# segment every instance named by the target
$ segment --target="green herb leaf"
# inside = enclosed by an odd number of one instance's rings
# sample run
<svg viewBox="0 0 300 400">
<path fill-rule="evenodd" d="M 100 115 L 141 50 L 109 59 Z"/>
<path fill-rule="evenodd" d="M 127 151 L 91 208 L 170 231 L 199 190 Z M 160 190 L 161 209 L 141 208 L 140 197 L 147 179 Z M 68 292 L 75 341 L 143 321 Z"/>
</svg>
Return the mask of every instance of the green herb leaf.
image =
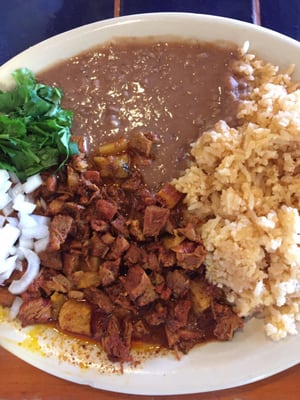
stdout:
<svg viewBox="0 0 300 400">
<path fill-rule="evenodd" d="M 17 86 L 8 92 L 0 92 L 0 167 L 15 172 L 21 180 L 54 166 L 62 167 L 70 156 L 78 153 L 77 143 L 71 141 L 71 129 L 73 117 L 72 111 L 61 109 L 62 91 L 58 88 L 48 86 L 37 82 L 32 72 L 25 68 L 12 72 Z"/>
</svg>

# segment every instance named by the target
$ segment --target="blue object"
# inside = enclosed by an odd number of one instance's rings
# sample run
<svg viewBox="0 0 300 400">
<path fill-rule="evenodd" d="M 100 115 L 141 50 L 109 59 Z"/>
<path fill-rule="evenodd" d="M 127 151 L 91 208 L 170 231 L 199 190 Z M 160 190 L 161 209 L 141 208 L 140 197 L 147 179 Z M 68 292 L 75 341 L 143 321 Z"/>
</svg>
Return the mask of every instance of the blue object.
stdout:
<svg viewBox="0 0 300 400">
<path fill-rule="evenodd" d="M 270 29 L 280 32 L 297 40 L 300 40 L 300 0 L 260 0 L 261 14 L 261 19 L 262 25 Z"/>
<path fill-rule="evenodd" d="M 214 15 L 229 17 L 249 22 L 252 22 L 252 0 L 173 0 L 144 0 L 140 1 L 134 0 L 122 0 L 121 5 L 121 15 L 127 15 L 135 13 L 157 12 L 168 12 L 172 11 L 185 12 L 190 12 Z"/>
<path fill-rule="evenodd" d="M 0 65 L 20 52 L 33 45 L 52 36 L 82 25 L 104 19 L 113 17 L 114 9 L 114 0 L 0 0 L 1 13 L 0 36 Z"/>
</svg>

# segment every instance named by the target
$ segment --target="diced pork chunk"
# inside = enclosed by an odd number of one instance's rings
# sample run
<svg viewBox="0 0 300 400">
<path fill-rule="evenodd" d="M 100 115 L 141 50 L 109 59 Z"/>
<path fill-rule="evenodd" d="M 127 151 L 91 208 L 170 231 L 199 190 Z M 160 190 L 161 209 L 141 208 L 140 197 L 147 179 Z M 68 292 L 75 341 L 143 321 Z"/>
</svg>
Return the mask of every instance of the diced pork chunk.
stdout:
<svg viewBox="0 0 300 400">
<path fill-rule="evenodd" d="M 201 266 L 205 259 L 207 253 L 203 245 L 195 245 L 194 242 L 185 241 L 173 249 L 176 253 L 177 264 L 184 269 L 189 270 L 193 270 L 197 269 Z"/>
<path fill-rule="evenodd" d="M 118 275 L 119 271 L 120 261 L 120 257 L 119 259 L 113 260 L 109 260 L 102 263 L 99 267 L 99 276 L 101 285 L 105 287 L 113 283 L 116 279 Z"/>
<path fill-rule="evenodd" d="M 147 258 L 147 254 L 143 248 L 142 247 L 138 247 L 135 243 L 131 243 L 124 257 L 124 261 L 125 260 L 127 264 L 138 264 L 143 263 L 145 262 Z"/>
<path fill-rule="evenodd" d="M 235 314 L 231 308 L 227 305 L 216 303 L 214 303 L 212 308 L 214 317 L 216 321 L 216 326 L 214 332 L 215 337 L 219 340 L 231 340 L 236 329 L 243 327 L 243 320 Z"/>
<path fill-rule="evenodd" d="M 5 307 L 10 307 L 12 304 L 15 298 L 15 296 L 9 292 L 7 288 L 3 287 L 0 287 L 0 305 L 4 306 Z"/>
<path fill-rule="evenodd" d="M 65 242 L 70 231 L 73 223 L 73 218 L 69 216 L 58 214 L 53 219 L 50 223 L 50 234 L 48 247 L 47 251 L 55 251 L 60 249 L 61 245 Z"/>
<path fill-rule="evenodd" d="M 156 299 L 157 295 L 149 277 L 141 267 L 137 265 L 129 268 L 128 273 L 126 277 L 121 277 L 120 279 L 122 282 L 131 299 L 132 300 L 137 302 L 139 306 L 143 306 L 150 303 Z"/>
<path fill-rule="evenodd" d="M 191 308 L 191 302 L 188 300 L 180 300 L 176 303 L 172 304 L 171 308 L 170 309 L 168 318 L 166 326 L 172 331 L 177 331 L 177 330 L 186 326 L 188 319 L 188 315 Z"/>
<path fill-rule="evenodd" d="M 123 236 L 119 235 L 113 243 L 111 249 L 111 250 L 108 255 L 108 258 L 112 260 L 114 260 L 120 258 L 129 248 L 129 242 Z"/>
<path fill-rule="evenodd" d="M 114 308 L 114 306 L 109 297 L 105 292 L 99 289 L 95 288 L 89 288 L 84 291 L 86 298 L 93 304 L 98 305 L 99 309 L 108 314 L 112 312 Z"/>
<path fill-rule="evenodd" d="M 38 299 L 33 299 L 25 301 L 22 304 L 19 311 L 18 317 L 23 327 L 29 325 L 39 323 L 45 323 L 51 320 L 51 307 L 52 309 L 51 301 L 46 299 L 40 298 L 36 298 Z"/>
<path fill-rule="evenodd" d="M 129 361 L 133 359 L 130 355 L 130 349 L 125 343 L 120 333 L 120 329 L 118 320 L 113 316 L 109 320 L 107 326 L 107 330 L 106 335 L 102 338 L 101 343 L 108 357 L 112 361 Z"/>
<path fill-rule="evenodd" d="M 172 291 L 174 296 L 177 297 L 183 297 L 188 291 L 190 287 L 190 280 L 186 275 L 185 273 L 178 270 L 173 270 L 175 271 L 168 271 L 166 279 L 167 285 Z"/>
<path fill-rule="evenodd" d="M 99 217 L 100 218 L 109 221 L 111 221 L 115 215 L 117 211 L 117 206 L 114 204 L 104 199 L 99 199 L 96 204 L 96 211 Z"/>
<path fill-rule="evenodd" d="M 144 219 L 143 234 L 146 236 L 158 236 L 161 231 L 164 227 L 168 219 L 170 213 L 169 209 L 159 207 L 154 205 L 149 205 L 151 206 L 146 207 L 145 212 Z"/>
<path fill-rule="evenodd" d="M 91 182 L 96 185 L 99 185 L 100 181 L 100 175 L 99 171 L 93 170 L 90 170 L 82 172 L 83 177 Z"/>
<path fill-rule="evenodd" d="M 42 266 L 50 268 L 57 270 L 61 270 L 63 267 L 63 265 L 61 257 L 61 253 L 57 251 L 50 252 L 48 251 L 44 251 L 40 253 L 39 254 L 40 261 Z"/>
<path fill-rule="evenodd" d="M 166 322 L 167 314 L 167 307 L 159 303 L 157 303 L 154 310 L 146 315 L 146 320 L 148 324 L 153 326 L 157 326 Z"/>
<path fill-rule="evenodd" d="M 124 217 L 120 215 L 121 216 L 119 216 L 111 222 L 111 224 L 117 232 L 123 234 L 121 235 L 127 236 L 129 235 L 129 231 L 127 226 L 126 223 L 127 222 L 125 218 L 126 217 Z"/>
<path fill-rule="evenodd" d="M 70 291 L 72 286 L 72 284 L 67 277 L 66 277 L 62 274 L 56 274 L 47 279 L 43 279 L 45 280 L 40 284 L 41 287 L 47 295 L 49 295 L 54 292 L 66 293 Z"/>
</svg>

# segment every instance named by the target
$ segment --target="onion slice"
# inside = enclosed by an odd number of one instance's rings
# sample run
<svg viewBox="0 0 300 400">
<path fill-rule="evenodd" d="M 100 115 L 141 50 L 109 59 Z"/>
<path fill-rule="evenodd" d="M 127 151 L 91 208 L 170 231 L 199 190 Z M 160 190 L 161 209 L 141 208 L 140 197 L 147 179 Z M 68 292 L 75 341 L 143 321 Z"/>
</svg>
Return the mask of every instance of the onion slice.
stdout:
<svg viewBox="0 0 300 400">
<path fill-rule="evenodd" d="M 1 261 L 0 266 L 0 285 L 2 285 L 10 276 L 15 269 L 16 267 L 17 260 L 17 256 L 15 255 L 10 257 L 9 257 L 4 260 Z"/>
<path fill-rule="evenodd" d="M 9 223 L 8 222 L 0 231 L 0 244 L 1 242 L 0 251 L 0 262 L 1 262 L 6 258 L 9 256 L 9 250 L 15 243 L 19 237 L 20 235 L 20 231 L 21 230 L 16 227 Z"/>
<path fill-rule="evenodd" d="M 18 280 L 13 280 L 8 289 L 11 293 L 17 295 L 23 293 L 29 286 L 38 274 L 39 270 L 40 260 L 37 254 L 31 250 L 26 248 L 21 248 L 20 246 L 20 250 L 24 256 L 27 261 L 27 268 L 25 272 L 22 277 Z"/>
<path fill-rule="evenodd" d="M 10 320 L 14 320 L 17 316 L 19 312 L 21 306 L 23 302 L 22 298 L 18 296 L 14 299 L 14 300 L 9 312 L 9 316 Z"/>
</svg>

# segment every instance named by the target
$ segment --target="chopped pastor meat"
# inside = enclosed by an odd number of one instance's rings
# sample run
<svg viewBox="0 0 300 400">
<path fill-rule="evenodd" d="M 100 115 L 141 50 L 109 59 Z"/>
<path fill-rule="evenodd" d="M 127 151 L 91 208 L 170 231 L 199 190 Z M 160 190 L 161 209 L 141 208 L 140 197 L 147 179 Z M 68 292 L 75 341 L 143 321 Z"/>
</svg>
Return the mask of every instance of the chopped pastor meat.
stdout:
<svg viewBox="0 0 300 400">
<path fill-rule="evenodd" d="M 166 280 L 167 285 L 172 291 L 174 295 L 174 297 L 182 297 L 186 295 L 190 288 L 190 280 L 186 275 L 185 273 L 178 270 L 173 270 L 175 271 L 170 271 L 167 273 Z"/>
<path fill-rule="evenodd" d="M 81 258 L 80 254 L 76 253 L 69 253 L 65 252 L 63 255 L 63 271 L 66 276 L 70 276 L 72 273 L 80 268 L 80 258 Z"/>
<path fill-rule="evenodd" d="M 243 327 L 243 320 L 234 313 L 229 305 L 222 304 L 214 302 L 212 309 L 214 317 L 216 321 L 216 326 L 214 330 L 214 334 L 218 340 L 231 340 L 233 336 L 234 330 L 238 329 Z"/>
<path fill-rule="evenodd" d="M 105 336 L 102 338 L 101 343 L 108 356 L 109 359 L 113 361 L 128 361 L 132 360 L 132 356 L 130 354 L 130 349 L 125 343 L 124 339 L 120 335 L 120 329 L 118 320 L 112 315 L 109 319 L 107 326 L 107 330 Z"/>
<path fill-rule="evenodd" d="M 176 252 L 177 264 L 183 268 L 187 270 L 193 270 L 197 269 L 201 266 L 205 259 L 206 255 L 206 251 L 203 245 L 199 245 L 195 246 L 193 242 L 184 241 L 179 245 L 172 249 Z"/>
<path fill-rule="evenodd" d="M 39 256 L 41 264 L 45 267 L 50 268 L 57 270 L 61 270 L 63 267 L 63 263 L 61 257 L 61 253 L 57 251 L 49 252 L 51 251 L 44 251 L 40 253 L 39 252 Z"/>
<path fill-rule="evenodd" d="M 55 192 L 57 188 L 57 177 L 54 175 L 49 175 L 46 180 L 46 186 L 48 191 L 51 192 Z"/>
<path fill-rule="evenodd" d="M 85 179 L 90 181 L 92 183 L 98 186 L 99 186 L 100 182 L 100 175 L 99 171 L 95 170 L 87 170 L 82 173 L 82 175 Z"/>
<path fill-rule="evenodd" d="M 99 218 L 101 218 L 105 220 L 111 221 L 115 215 L 117 211 L 117 206 L 114 204 L 104 199 L 101 199 L 97 201 L 96 206 L 96 211 L 99 216 Z"/>
<path fill-rule="evenodd" d="M 99 342 L 111 361 L 132 361 L 131 349 L 136 341 L 152 342 L 185 353 L 196 344 L 209 339 L 230 340 L 235 330 L 242 326 L 242 321 L 226 302 L 224 293 L 206 281 L 204 264 L 206 253 L 195 224 L 199 222 L 194 219 L 185 220 L 181 198 L 171 185 L 166 185 L 155 195 L 145 185 L 138 171 L 127 177 L 105 177 L 93 169 L 81 168 L 82 156 L 68 165 L 64 174 L 60 173 L 52 184 L 51 179 L 36 193 L 48 201 L 48 207 L 43 213 L 51 218 L 49 246 L 41 255 L 41 272 L 22 295 L 23 304 L 20 309 L 19 318 L 23 326 L 41 322 L 56 321 L 60 330 L 89 337 Z M 0 304 L 10 306 L 14 298 L 8 291 L 7 287 L 0 288 Z M 22 275 L 23 271 L 15 271 L 13 278 Z"/>
<path fill-rule="evenodd" d="M 65 215 L 57 214 L 59 215 L 55 215 L 50 224 L 50 235 L 48 247 L 47 251 L 55 251 L 60 249 L 61 245 L 65 242 L 70 231 L 73 223 L 73 218 L 69 216 Z"/>
<path fill-rule="evenodd" d="M 165 323 L 166 322 L 167 314 L 167 307 L 161 304 L 162 303 L 157 303 L 155 306 L 154 310 L 147 314 L 146 318 L 145 318 L 148 324 L 153 326 L 157 326 Z"/>
<path fill-rule="evenodd" d="M 4 306 L 5 307 L 9 307 L 12 305 L 15 298 L 15 296 L 9 292 L 7 288 L 4 287 L 0 287 L 0 305 Z"/>
<path fill-rule="evenodd" d="M 147 253 L 142 247 L 138 247 L 135 243 L 131 243 L 124 257 L 124 261 L 129 265 L 138 264 L 143 264 L 147 259 Z"/>
<path fill-rule="evenodd" d="M 55 274 L 52 276 L 44 279 L 42 283 L 40 283 L 41 288 L 44 290 L 47 295 L 49 295 L 53 293 L 54 292 L 67 293 L 71 290 L 72 286 L 72 284 L 69 279 L 62 274 Z"/>
<path fill-rule="evenodd" d="M 135 240 L 139 241 L 143 241 L 144 239 L 144 235 L 142 230 L 140 224 L 139 220 L 130 220 L 129 223 L 129 230 L 130 234 L 134 237 Z"/>
<path fill-rule="evenodd" d="M 105 287 L 111 284 L 116 280 L 118 276 L 120 263 L 121 259 L 119 258 L 117 259 L 103 262 L 99 267 L 99 276 L 101 285 Z"/>
<path fill-rule="evenodd" d="M 115 308 L 112 302 L 107 294 L 103 291 L 99 289 L 95 288 L 89 288 L 84 291 L 85 296 L 87 300 L 94 304 L 98 306 L 98 308 L 108 314 L 110 314 L 114 309 Z"/>
<path fill-rule="evenodd" d="M 145 325 L 145 324 L 142 320 L 138 320 L 138 321 L 133 322 L 133 330 L 132 334 L 133 338 L 139 340 L 144 339 L 144 338 L 149 336 L 150 334 L 150 332 Z"/>
<path fill-rule="evenodd" d="M 130 268 L 129 268 L 127 276 L 119 278 L 120 279 L 129 295 L 132 301 L 136 301 L 139 306 L 144 306 L 150 303 L 156 299 L 157 295 L 153 286 L 150 279 L 145 272 L 140 266 L 136 265 Z"/>
<path fill-rule="evenodd" d="M 188 300 L 179 300 L 171 305 L 171 308 L 170 308 L 166 325 L 171 331 L 176 331 L 180 328 L 182 328 L 187 325 L 188 318 L 188 314 L 191 308 L 191 302 Z"/>
<path fill-rule="evenodd" d="M 91 226 L 92 230 L 96 231 L 97 232 L 106 232 L 109 230 L 109 226 L 108 222 L 105 221 L 100 219 L 94 218 L 92 216 L 91 221 Z"/>
<path fill-rule="evenodd" d="M 113 243 L 111 247 L 111 249 L 108 255 L 108 259 L 114 260 L 120 258 L 129 248 L 129 243 L 124 237 L 119 235 Z"/>
<path fill-rule="evenodd" d="M 36 299 L 31 299 L 23 302 L 20 308 L 19 312 L 18 317 L 23 327 L 29 325 L 40 323 L 45 323 L 51 321 L 52 311 L 52 305 L 50 299 L 38 298 Z"/>
<path fill-rule="evenodd" d="M 105 257 L 109 250 L 109 246 L 102 241 L 101 237 L 98 233 L 94 232 L 91 239 L 90 240 L 89 244 L 90 248 L 90 254 L 94 256 L 97 256 L 103 258 Z"/>
<path fill-rule="evenodd" d="M 118 216 L 118 217 L 111 222 L 112 227 L 119 233 L 123 234 L 125 236 L 129 236 L 129 232 L 128 228 L 126 224 L 127 221 L 126 218 L 121 215 Z"/>
<path fill-rule="evenodd" d="M 146 208 L 144 217 L 143 234 L 146 236 L 158 236 L 161 230 L 162 230 L 166 223 L 170 213 L 171 212 L 167 209 L 152 205 L 147 207 Z"/>
</svg>

